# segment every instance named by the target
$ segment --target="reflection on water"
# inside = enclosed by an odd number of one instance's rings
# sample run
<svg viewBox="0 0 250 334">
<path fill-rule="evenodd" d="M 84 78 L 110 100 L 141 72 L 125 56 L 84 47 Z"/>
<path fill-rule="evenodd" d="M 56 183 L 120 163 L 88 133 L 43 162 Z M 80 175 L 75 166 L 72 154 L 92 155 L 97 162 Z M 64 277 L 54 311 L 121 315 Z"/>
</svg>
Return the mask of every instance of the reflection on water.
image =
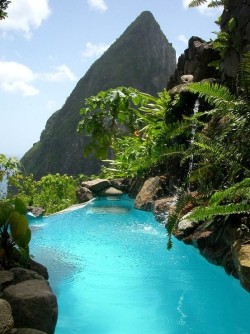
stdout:
<svg viewBox="0 0 250 334">
<path fill-rule="evenodd" d="M 87 214 L 120 214 L 124 214 L 129 212 L 129 208 L 125 207 L 120 207 L 122 206 L 113 207 L 105 206 L 103 207 L 94 207 L 90 208 L 87 212 Z"/>
</svg>

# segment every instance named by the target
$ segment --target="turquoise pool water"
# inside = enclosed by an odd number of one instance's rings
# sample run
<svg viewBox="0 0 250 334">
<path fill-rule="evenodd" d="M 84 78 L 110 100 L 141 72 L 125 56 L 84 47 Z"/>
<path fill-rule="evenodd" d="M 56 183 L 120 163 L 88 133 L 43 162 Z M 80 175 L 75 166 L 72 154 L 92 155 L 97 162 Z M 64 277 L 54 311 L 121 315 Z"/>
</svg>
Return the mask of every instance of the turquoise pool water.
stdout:
<svg viewBox="0 0 250 334">
<path fill-rule="evenodd" d="M 166 232 L 164 226 L 156 222 L 152 214 L 134 209 L 132 201 L 125 196 L 121 200 L 107 199 L 99 199 L 78 210 L 41 219 L 31 224 L 33 234 L 31 246 L 31 252 L 36 260 L 47 266 L 50 274 L 50 283 L 58 299 L 59 307 L 59 317 L 56 330 L 56 334 L 184 334 L 250 334 L 249 308 L 250 304 L 250 294 L 241 288 L 238 281 L 226 275 L 223 269 L 210 264 L 198 254 L 197 250 L 176 240 L 173 248 L 170 252 L 166 250 Z"/>
</svg>

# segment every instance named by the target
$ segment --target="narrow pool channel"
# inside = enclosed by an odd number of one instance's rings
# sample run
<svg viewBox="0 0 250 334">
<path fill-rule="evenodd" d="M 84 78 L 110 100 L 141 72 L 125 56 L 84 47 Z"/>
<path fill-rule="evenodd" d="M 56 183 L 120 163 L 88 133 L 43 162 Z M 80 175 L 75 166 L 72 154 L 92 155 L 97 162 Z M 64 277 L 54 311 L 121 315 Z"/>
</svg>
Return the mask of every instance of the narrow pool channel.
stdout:
<svg viewBox="0 0 250 334">
<path fill-rule="evenodd" d="M 44 218 L 31 222 L 32 235 L 31 252 L 36 261 L 40 262 L 48 268 L 51 286 L 58 299 L 59 313 L 56 334 L 198 334 L 250 334 L 249 308 L 250 304 L 250 294 L 243 290 L 238 281 L 226 275 L 223 269 L 209 263 L 199 255 L 197 250 L 176 240 L 171 251 L 166 250 L 166 231 L 164 226 L 156 222 L 152 214 L 134 209 L 132 200 L 125 196 L 120 199 L 108 198 L 100 198 L 77 210 Z"/>
</svg>

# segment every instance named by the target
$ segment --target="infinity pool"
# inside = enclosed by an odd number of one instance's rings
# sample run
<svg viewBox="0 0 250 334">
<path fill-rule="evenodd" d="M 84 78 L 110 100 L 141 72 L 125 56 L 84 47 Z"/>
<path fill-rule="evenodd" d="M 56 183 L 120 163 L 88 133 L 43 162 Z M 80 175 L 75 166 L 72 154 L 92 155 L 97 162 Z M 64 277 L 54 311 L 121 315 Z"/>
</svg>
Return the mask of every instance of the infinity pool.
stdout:
<svg viewBox="0 0 250 334">
<path fill-rule="evenodd" d="M 198 254 L 197 250 L 176 240 L 171 251 L 166 250 L 166 232 L 164 226 L 156 222 L 152 214 L 134 209 L 132 200 L 123 196 L 120 200 L 105 198 L 95 200 L 81 209 L 40 219 L 31 224 L 32 233 L 31 252 L 36 261 L 43 263 L 49 270 L 51 286 L 58 299 L 59 309 L 59 317 L 56 330 L 56 334 L 176 334 L 250 334 L 250 294 L 241 288 L 238 281 L 226 275 L 223 269 L 210 264 Z"/>
</svg>

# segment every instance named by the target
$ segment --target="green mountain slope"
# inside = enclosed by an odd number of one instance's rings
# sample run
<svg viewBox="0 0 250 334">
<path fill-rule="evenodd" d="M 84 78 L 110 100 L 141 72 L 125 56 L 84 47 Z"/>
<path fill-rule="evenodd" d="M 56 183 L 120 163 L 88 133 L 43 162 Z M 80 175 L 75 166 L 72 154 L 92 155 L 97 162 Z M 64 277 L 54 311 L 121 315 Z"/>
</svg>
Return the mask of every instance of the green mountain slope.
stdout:
<svg viewBox="0 0 250 334">
<path fill-rule="evenodd" d="M 79 135 L 76 131 L 77 125 L 80 119 L 79 110 L 84 104 L 84 99 L 99 92 L 99 91 L 124 85 L 134 87 L 140 90 L 151 94 L 155 94 L 166 87 L 168 79 L 174 71 L 176 64 L 176 56 L 175 51 L 162 32 L 159 25 L 150 12 L 143 12 L 90 68 L 82 79 L 81 78 L 62 108 L 54 113 L 47 122 L 45 129 L 41 134 L 40 141 L 35 144 L 24 156 L 21 161 L 24 166 L 27 173 L 33 173 L 36 179 L 48 173 L 61 173 L 74 174 L 83 173 L 89 175 L 99 172 L 101 162 L 91 157 L 84 158 L 82 153 L 84 145 L 88 142 L 88 138 L 83 135 Z"/>
</svg>

